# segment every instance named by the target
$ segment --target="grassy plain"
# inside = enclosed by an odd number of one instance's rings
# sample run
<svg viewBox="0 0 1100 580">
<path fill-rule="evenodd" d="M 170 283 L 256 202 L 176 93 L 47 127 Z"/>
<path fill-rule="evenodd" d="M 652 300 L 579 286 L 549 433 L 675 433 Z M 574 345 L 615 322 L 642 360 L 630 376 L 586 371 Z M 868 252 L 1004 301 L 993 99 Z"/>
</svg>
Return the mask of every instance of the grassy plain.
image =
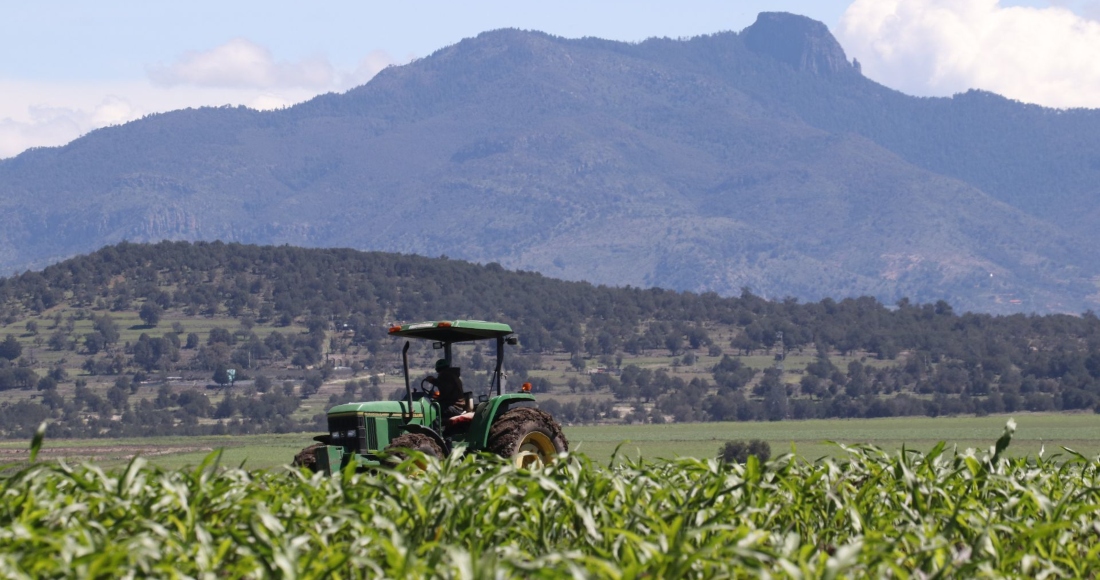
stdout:
<svg viewBox="0 0 1100 580">
<path fill-rule="evenodd" d="M 773 456 L 789 451 L 793 443 L 796 454 L 810 460 L 841 453 L 840 449 L 827 441 L 849 444 L 866 443 L 890 450 L 905 447 L 925 452 L 941 440 L 960 447 L 986 448 L 1000 436 L 1009 415 L 980 417 L 910 417 L 875 419 L 839 419 L 773 422 L 739 422 L 620 426 L 578 426 L 565 429 L 573 449 L 599 460 L 606 460 L 621 443 L 620 453 L 652 459 L 682 456 L 712 457 L 726 440 L 762 439 L 770 444 Z M 1036 455 L 1044 444 L 1046 455 L 1061 451 L 1061 445 L 1089 456 L 1100 455 L 1100 414 L 1046 414 L 1024 413 L 1013 416 L 1018 425 L 1010 450 L 1010 455 Z"/>
<path fill-rule="evenodd" d="M 960 447 L 988 448 L 1000 435 L 1009 416 L 918 418 L 914 417 L 875 419 L 645 425 L 570 426 L 564 429 L 573 449 L 605 464 L 619 445 L 619 454 L 650 459 L 684 456 L 712 457 L 726 440 L 763 439 L 771 445 L 773 456 L 789 451 L 793 443 L 797 455 L 809 460 L 842 454 L 841 450 L 827 441 L 851 444 L 868 443 L 893 451 L 903 446 L 925 452 L 941 440 Z M 155 464 L 171 469 L 199 463 L 212 449 L 225 448 L 222 464 L 255 468 L 275 468 L 287 463 L 298 450 L 310 443 L 311 433 L 241 436 L 178 437 L 104 440 L 46 440 L 43 457 L 64 457 L 74 460 L 90 459 L 107 466 L 120 465 L 136 452 L 146 456 Z M 1035 456 L 1044 445 L 1046 454 L 1062 453 L 1061 445 L 1092 457 L 1100 455 L 1100 414 L 1039 414 L 1026 413 L 1014 415 L 1018 427 L 1008 454 Z M 0 442 L 0 457 L 15 459 L 21 456 L 27 442 Z"/>
</svg>

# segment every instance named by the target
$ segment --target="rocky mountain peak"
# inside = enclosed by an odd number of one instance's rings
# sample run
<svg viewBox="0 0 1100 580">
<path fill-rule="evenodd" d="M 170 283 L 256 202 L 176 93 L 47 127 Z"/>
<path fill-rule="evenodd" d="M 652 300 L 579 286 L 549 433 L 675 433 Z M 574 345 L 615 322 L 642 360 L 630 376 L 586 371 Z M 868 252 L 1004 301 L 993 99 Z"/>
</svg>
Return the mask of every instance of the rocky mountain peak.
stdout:
<svg viewBox="0 0 1100 580">
<path fill-rule="evenodd" d="M 769 56 L 788 64 L 797 70 L 809 72 L 819 76 L 830 76 L 857 71 L 856 67 L 847 60 L 844 50 L 823 23 L 804 16 L 781 12 L 764 12 L 759 14 L 756 22 L 740 33 L 745 44 L 752 51 Z"/>
</svg>

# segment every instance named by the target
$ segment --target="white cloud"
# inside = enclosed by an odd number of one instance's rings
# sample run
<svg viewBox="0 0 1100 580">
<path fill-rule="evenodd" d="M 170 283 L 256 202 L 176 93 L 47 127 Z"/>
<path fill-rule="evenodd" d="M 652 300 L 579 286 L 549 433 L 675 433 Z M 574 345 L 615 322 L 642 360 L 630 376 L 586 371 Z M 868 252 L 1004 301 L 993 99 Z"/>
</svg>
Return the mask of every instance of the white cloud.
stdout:
<svg viewBox="0 0 1100 580">
<path fill-rule="evenodd" d="M 339 83 L 343 89 L 347 89 L 364 84 L 376 75 L 377 73 L 396 62 L 386 51 L 380 50 L 374 50 L 369 53 L 360 61 L 355 69 L 351 71 L 341 75 Z M 413 57 L 410 55 L 406 60 L 411 61 Z"/>
<path fill-rule="evenodd" d="M 31 147 L 63 145 L 94 129 L 128 122 L 148 114 L 190 107 L 240 105 L 261 110 L 277 109 L 299 103 L 324 92 L 345 90 L 365 83 L 381 70 L 396 61 L 388 54 L 378 50 L 369 53 L 351 70 L 338 70 L 322 57 L 292 62 L 277 62 L 267 49 L 246 40 L 237 39 L 205 52 L 189 52 L 172 64 L 148 68 L 149 80 L 108 82 L 53 82 L 0 79 L 0 158 L 11 157 Z"/>
<path fill-rule="evenodd" d="M 31 147 L 50 146 L 66 143 L 92 129 L 126 122 L 142 116 L 142 112 L 134 107 L 129 101 L 113 95 L 106 95 L 101 101 L 86 108 L 77 108 L 39 104 L 27 107 L 23 119 L 18 120 L 11 117 L 0 118 L 0 158 L 11 156 Z"/>
<path fill-rule="evenodd" d="M 386 51 L 375 50 L 367 54 L 352 71 L 338 71 L 327 59 L 318 56 L 294 62 L 277 61 L 269 49 L 239 37 L 207 51 L 190 51 L 171 64 L 150 66 L 148 72 L 150 79 L 156 84 L 170 87 L 184 85 L 200 87 L 223 88 L 274 89 L 303 88 L 321 91 L 345 89 L 365 83 L 385 67 L 396 62 Z"/>
<path fill-rule="evenodd" d="M 71 120 L 63 117 L 58 117 L 34 122 L 21 122 L 8 118 L 0 120 L 0 158 L 13 156 L 24 150 L 34 147 L 58 145 L 69 141 L 81 134 L 80 126 Z"/>
<path fill-rule="evenodd" d="M 156 86 L 147 81 L 111 82 L 76 82 L 68 83 L 0 80 L 0 158 L 11 157 L 31 147 L 62 145 L 94 129 L 129 122 L 148 114 L 190 107 L 230 105 L 242 105 L 261 110 L 279 108 L 306 100 L 316 95 L 319 91 L 304 89 L 262 90 Z"/>
<path fill-rule="evenodd" d="M 1001 6 L 998 0 L 855 0 L 843 15 L 837 34 L 847 52 L 861 62 L 865 76 L 904 92 L 920 95 L 947 95 L 975 88 L 989 90 L 1018 100 L 1055 107 L 1100 107 L 1100 23 L 1087 17 L 1098 8 L 1096 2 L 1086 2 L 1079 7 L 1082 17 L 1062 6 L 1039 8 Z"/>
<path fill-rule="evenodd" d="M 335 73 L 330 63 L 325 59 L 316 57 L 294 62 L 277 62 L 269 49 L 242 38 L 238 38 L 209 50 L 188 52 L 174 63 L 149 67 L 149 76 L 156 83 L 168 86 L 187 85 L 224 88 L 301 88 L 328 89 L 334 84 Z"/>
</svg>

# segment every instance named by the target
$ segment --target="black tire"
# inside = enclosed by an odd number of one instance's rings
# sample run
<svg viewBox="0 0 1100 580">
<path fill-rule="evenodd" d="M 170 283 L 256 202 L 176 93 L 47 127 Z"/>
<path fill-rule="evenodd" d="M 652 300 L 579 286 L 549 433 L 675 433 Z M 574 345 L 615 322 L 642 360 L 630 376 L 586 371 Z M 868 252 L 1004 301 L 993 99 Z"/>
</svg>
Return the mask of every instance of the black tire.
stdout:
<svg viewBox="0 0 1100 580">
<path fill-rule="evenodd" d="M 426 435 L 418 433 L 405 433 L 393 439 L 389 445 L 384 450 L 391 453 L 402 461 L 409 457 L 400 450 L 404 449 L 415 450 L 440 460 L 444 458 L 445 452 L 434 439 Z"/>
<path fill-rule="evenodd" d="M 553 463 L 556 455 L 568 451 L 568 442 L 560 426 L 549 413 L 536 408 L 520 407 L 506 412 L 495 421 L 490 430 L 487 449 L 505 458 L 513 458 L 518 467 L 531 467 Z"/>
<path fill-rule="evenodd" d="M 314 443 L 296 454 L 292 463 L 293 466 L 299 468 L 306 467 L 313 471 L 316 471 L 316 460 L 315 451 L 319 448 L 324 446 L 320 443 Z"/>
</svg>

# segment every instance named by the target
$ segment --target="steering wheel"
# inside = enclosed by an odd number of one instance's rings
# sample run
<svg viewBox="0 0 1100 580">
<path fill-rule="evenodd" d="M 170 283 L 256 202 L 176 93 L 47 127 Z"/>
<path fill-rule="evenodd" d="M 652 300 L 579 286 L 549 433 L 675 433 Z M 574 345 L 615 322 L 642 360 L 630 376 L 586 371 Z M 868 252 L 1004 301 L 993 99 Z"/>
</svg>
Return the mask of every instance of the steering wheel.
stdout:
<svg viewBox="0 0 1100 580">
<path fill-rule="evenodd" d="M 426 377 L 420 382 L 419 389 L 423 392 L 425 397 L 432 398 L 434 399 L 435 386 L 430 383 Z"/>
</svg>

